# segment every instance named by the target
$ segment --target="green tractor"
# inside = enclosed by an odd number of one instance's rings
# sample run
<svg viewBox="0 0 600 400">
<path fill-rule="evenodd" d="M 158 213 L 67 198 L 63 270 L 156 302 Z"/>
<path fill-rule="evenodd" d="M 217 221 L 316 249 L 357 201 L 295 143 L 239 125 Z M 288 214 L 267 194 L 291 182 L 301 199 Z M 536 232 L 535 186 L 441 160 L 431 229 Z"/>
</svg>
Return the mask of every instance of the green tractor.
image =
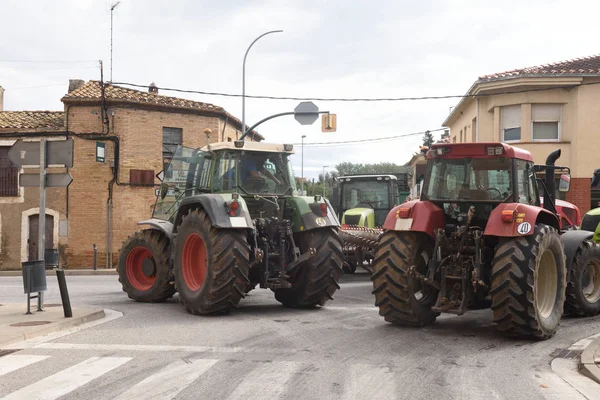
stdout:
<svg viewBox="0 0 600 400">
<path fill-rule="evenodd" d="M 344 242 L 344 252 L 346 259 L 344 266 L 344 273 L 354 273 L 359 266 L 371 272 L 371 264 L 374 257 L 374 250 L 378 237 L 382 232 L 380 228 L 383 224 L 388 213 L 391 209 L 405 200 L 408 194 L 408 189 L 402 177 L 406 178 L 405 174 L 375 174 L 371 175 L 346 175 L 337 178 L 338 184 L 334 197 L 338 216 L 341 220 L 342 226 L 340 233 Z"/>
<path fill-rule="evenodd" d="M 131 299 L 143 302 L 162 302 L 178 292 L 180 301 L 191 314 L 211 314 L 228 312 L 257 285 L 272 290 L 277 301 L 288 307 L 309 308 L 324 305 L 339 287 L 343 261 L 342 242 L 338 233 L 339 223 L 329 202 L 320 196 L 308 197 L 297 196 L 290 160 L 293 150 L 293 145 L 238 141 L 212 144 L 200 150 L 179 146 L 164 174 L 152 218 L 138 223 L 149 227 L 135 233 L 125 241 L 120 252 L 118 272 L 123 289 Z"/>
</svg>

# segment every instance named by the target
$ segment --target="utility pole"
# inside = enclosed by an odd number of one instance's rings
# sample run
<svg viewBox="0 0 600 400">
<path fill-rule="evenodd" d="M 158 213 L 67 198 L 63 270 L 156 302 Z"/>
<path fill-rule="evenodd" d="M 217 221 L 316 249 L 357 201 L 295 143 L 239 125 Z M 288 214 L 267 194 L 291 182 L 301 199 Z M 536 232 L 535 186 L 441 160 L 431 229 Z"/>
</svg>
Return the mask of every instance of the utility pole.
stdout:
<svg viewBox="0 0 600 400">
<path fill-rule="evenodd" d="M 302 144 L 301 149 L 302 153 L 301 158 L 301 187 L 302 195 L 304 195 L 304 178 L 303 169 L 304 143 L 304 139 L 306 136 L 307 135 L 303 135 L 301 136 L 302 140 Z"/>
<path fill-rule="evenodd" d="M 113 79 L 113 74 L 112 76 L 113 68 L 113 12 L 116 7 L 120 4 L 120 0 L 111 5 L 111 10 L 110 8 L 111 14 L 111 35 L 110 64 L 110 80 L 112 83 Z"/>
<path fill-rule="evenodd" d="M 326 185 L 325 176 L 325 168 L 330 166 L 326 165 L 324 165 L 323 168 L 323 197 L 325 197 L 326 192 L 326 188 L 325 183 Z"/>
</svg>

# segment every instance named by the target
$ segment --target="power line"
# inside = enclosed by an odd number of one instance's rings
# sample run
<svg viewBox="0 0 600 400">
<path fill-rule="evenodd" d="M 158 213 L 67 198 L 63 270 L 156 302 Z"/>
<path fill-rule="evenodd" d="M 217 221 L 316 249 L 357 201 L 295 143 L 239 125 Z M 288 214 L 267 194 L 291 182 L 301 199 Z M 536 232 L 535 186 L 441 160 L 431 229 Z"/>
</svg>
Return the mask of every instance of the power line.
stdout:
<svg viewBox="0 0 600 400">
<path fill-rule="evenodd" d="M 248 98 L 276 100 L 318 101 L 362 102 L 378 102 L 431 100 L 448 99 L 485 97 L 509 94 L 514 94 L 572 88 L 578 86 L 584 86 L 600 84 L 600 82 L 588 82 L 584 83 L 549 87 L 525 89 L 519 90 L 498 92 L 491 94 L 484 94 L 480 93 L 476 94 L 425 96 L 403 97 L 375 98 L 336 98 L 314 97 L 298 97 L 280 96 L 258 95 L 244 95 Z M 214 96 L 229 97 L 242 97 L 241 94 L 218 92 L 211 92 L 162 87 L 158 87 L 159 90 Z M 128 86 L 147 89 L 148 85 L 143 85 L 124 82 L 109 82 L 110 84 Z"/>
<path fill-rule="evenodd" d="M 95 60 L 53 60 L 55 61 L 47 60 L 0 60 L 0 63 L 45 63 L 49 64 L 56 63 L 96 63 L 99 61 Z"/>
<path fill-rule="evenodd" d="M 15 90 L 28 89 L 39 88 L 56 87 L 60 86 L 64 86 L 64 83 L 59 83 L 61 84 L 56 84 L 44 85 L 36 86 L 20 87 L 10 88 L 6 88 L 4 89 L 10 91 Z"/>
<path fill-rule="evenodd" d="M 422 134 L 428 133 L 442 131 L 446 130 L 446 128 L 437 128 L 439 129 L 427 130 L 429 131 L 416 132 L 405 134 L 386 137 L 354 140 L 343 141 L 329 142 L 320 142 L 304 143 L 304 146 L 309 146 L 316 147 L 338 145 L 342 145 L 355 144 L 369 142 L 375 142 L 393 140 L 411 136 L 424 135 Z M 293 143 L 293 145 L 303 145 L 300 143 Z"/>
</svg>

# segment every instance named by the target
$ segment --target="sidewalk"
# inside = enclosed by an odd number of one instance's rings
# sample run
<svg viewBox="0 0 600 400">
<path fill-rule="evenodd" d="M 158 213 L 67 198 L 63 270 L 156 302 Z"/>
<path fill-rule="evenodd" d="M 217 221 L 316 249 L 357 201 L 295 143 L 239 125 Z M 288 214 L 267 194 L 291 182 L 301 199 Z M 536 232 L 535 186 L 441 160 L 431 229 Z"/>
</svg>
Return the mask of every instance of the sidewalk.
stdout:
<svg viewBox="0 0 600 400">
<path fill-rule="evenodd" d="M 72 276 L 95 275 L 117 275 L 116 268 L 108 269 L 103 268 L 95 270 L 91 269 L 64 269 L 65 276 Z M 12 270 L 10 271 L 0 271 L 0 277 L 5 276 L 22 276 L 22 270 Z M 46 276 L 55 276 L 56 274 L 55 269 L 51 270 L 46 270 Z"/>
<path fill-rule="evenodd" d="M 599 383 L 600 383 L 600 337 L 597 337 L 588 345 L 582 353 L 579 364 L 579 368 L 580 372 Z"/>
<path fill-rule="evenodd" d="M 101 307 L 85 306 L 72 307 L 72 311 L 73 317 L 65 318 L 64 316 L 62 304 L 45 304 L 43 312 L 36 312 L 37 308 L 37 298 L 31 301 L 31 309 L 32 315 L 26 315 L 27 307 L 26 301 L 18 303 L 12 303 L 0 304 L 0 349 L 8 345 L 25 340 L 81 325 L 81 324 L 100 319 L 105 317 L 105 312 Z"/>
</svg>

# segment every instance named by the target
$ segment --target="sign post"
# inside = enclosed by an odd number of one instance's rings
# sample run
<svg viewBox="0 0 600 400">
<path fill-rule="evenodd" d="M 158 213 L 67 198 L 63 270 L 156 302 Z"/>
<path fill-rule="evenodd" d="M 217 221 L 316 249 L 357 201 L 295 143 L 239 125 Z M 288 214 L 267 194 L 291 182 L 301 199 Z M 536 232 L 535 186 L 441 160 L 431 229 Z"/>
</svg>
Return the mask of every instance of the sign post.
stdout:
<svg viewBox="0 0 600 400">
<path fill-rule="evenodd" d="M 46 189 L 46 168 L 47 164 L 46 149 L 46 139 L 42 138 L 40 141 L 40 175 L 39 180 L 40 200 L 38 226 L 38 258 L 44 265 L 44 272 L 45 270 L 45 227 Z M 38 311 L 43 311 L 43 292 L 40 292 L 38 299 Z"/>
<path fill-rule="evenodd" d="M 20 174 L 20 187 L 39 187 L 40 197 L 39 201 L 38 242 L 38 258 L 37 262 L 42 264 L 45 283 L 45 240 L 46 222 L 45 218 L 46 212 L 46 187 L 67 187 L 72 181 L 72 176 L 68 173 L 47 174 L 47 165 L 60 165 L 70 169 L 73 165 L 73 138 L 62 141 L 49 141 L 45 138 L 41 138 L 38 142 L 25 142 L 21 139 L 17 140 L 8 152 L 9 158 L 18 168 L 39 167 L 39 173 Z M 43 311 L 43 292 L 38 293 L 38 311 Z"/>
</svg>

